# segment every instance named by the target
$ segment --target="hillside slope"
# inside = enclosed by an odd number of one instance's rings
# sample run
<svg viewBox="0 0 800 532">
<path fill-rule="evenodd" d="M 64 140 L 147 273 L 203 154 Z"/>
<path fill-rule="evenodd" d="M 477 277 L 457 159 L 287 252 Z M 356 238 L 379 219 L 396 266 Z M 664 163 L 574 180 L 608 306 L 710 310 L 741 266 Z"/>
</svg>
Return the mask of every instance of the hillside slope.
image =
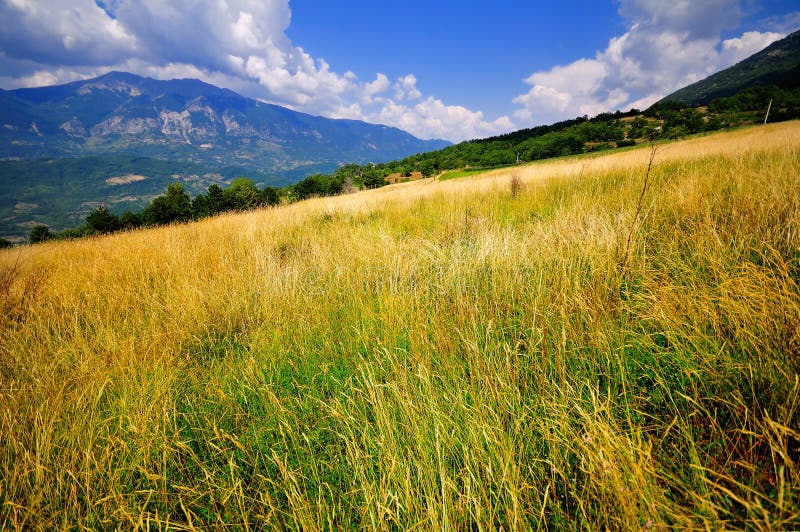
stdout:
<svg viewBox="0 0 800 532">
<path fill-rule="evenodd" d="M 717 98 L 731 96 L 744 89 L 760 85 L 775 85 L 788 89 L 800 87 L 800 31 L 796 31 L 759 52 L 735 65 L 679 90 L 665 97 L 659 102 L 678 101 L 691 105 L 703 105 Z"/>
<path fill-rule="evenodd" d="M 169 227 L 0 251 L 0 476 L 4 501 L 0 521 L 17 528 L 134 528 L 145 523 L 157 528 L 382 529 L 800 529 L 800 262 L 800 159 L 800 122 L 789 122 L 659 145 L 649 174 L 650 149 L 568 158 L 441 182 L 426 180 Z"/>
</svg>

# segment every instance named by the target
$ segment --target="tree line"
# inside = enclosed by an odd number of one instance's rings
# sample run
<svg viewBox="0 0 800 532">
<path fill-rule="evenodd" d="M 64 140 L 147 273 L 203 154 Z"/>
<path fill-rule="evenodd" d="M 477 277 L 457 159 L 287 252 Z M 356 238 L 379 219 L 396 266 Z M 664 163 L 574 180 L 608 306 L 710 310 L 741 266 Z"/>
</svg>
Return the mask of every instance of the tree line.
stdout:
<svg viewBox="0 0 800 532">
<path fill-rule="evenodd" d="M 250 178 L 236 178 L 228 188 L 223 188 L 216 184 L 210 185 L 205 193 L 191 198 L 181 182 L 170 183 L 166 188 L 165 193 L 155 198 L 140 212 L 127 211 L 119 215 L 115 214 L 104 206 L 97 207 L 88 214 L 83 225 L 52 234 L 47 226 L 38 225 L 33 228 L 29 236 L 29 242 L 34 243 L 52 239 L 67 239 L 145 227 L 150 227 L 200 219 L 231 211 L 244 211 L 280 203 L 280 190 L 273 187 L 258 189 Z"/>
</svg>

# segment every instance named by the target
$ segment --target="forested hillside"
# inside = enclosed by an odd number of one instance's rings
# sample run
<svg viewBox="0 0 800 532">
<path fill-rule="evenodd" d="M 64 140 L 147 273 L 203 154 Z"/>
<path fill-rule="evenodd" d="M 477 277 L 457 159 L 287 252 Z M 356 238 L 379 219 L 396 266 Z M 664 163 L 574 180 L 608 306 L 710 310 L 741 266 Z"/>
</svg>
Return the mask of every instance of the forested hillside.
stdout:
<svg viewBox="0 0 800 532">
<path fill-rule="evenodd" d="M 688 106 L 679 102 L 666 102 L 657 104 L 643 112 L 634 109 L 627 112 L 604 113 L 591 118 L 585 116 L 551 125 L 525 129 L 504 135 L 464 142 L 435 151 L 411 156 L 400 160 L 382 164 L 348 165 L 342 167 L 332 174 L 310 176 L 298 185 L 305 195 L 337 193 L 348 180 L 367 188 L 383 186 L 388 176 L 395 174 L 409 178 L 415 173 L 425 177 L 437 175 L 449 170 L 468 168 L 492 168 L 545 159 L 630 146 L 653 140 L 674 139 L 694 134 L 732 128 L 762 122 L 768 106 L 772 100 L 770 121 L 775 122 L 800 118 L 800 89 L 788 90 L 773 86 L 748 88 L 735 96 L 718 99 L 703 107 Z"/>
</svg>

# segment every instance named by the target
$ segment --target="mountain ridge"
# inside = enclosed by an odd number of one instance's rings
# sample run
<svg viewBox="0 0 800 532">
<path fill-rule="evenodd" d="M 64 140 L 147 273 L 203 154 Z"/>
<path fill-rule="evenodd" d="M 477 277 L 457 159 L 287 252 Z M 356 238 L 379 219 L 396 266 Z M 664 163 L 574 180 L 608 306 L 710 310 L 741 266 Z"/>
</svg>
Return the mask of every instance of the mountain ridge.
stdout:
<svg viewBox="0 0 800 532">
<path fill-rule="evenodd" d="M 0 93 L 0 126 L 0 158 L 68 157 L 118 154 L 125 151 L 133 155 L 208 164 L 245 165 L 257 171 L 279 175 L 307 166 L 326 166 L 332 168 L 347 162 L 379 162 L 446 146 L 449 142 L 437 139 L 423 140 L 397 128 L 347 119 L 334 119 L 311 115 L 242 96 L 233 91 L 193 79 L 158 80 L 124 72 L 114 71 L 95 78 L 46 87 L 5 90 Z"/>
<path fill-rule="evenodd" d="M 659 100 L 656 104 L 671 101 L 679 101 L 691 105 L 703 105 L 717 98 L 731 96 L 747 88 L 759 85 L 775 85 L 785 89 L 800 88 L 800 29 L 775 42 L 758 52 L 730 67 L 680 89 Z"/>
</svg>

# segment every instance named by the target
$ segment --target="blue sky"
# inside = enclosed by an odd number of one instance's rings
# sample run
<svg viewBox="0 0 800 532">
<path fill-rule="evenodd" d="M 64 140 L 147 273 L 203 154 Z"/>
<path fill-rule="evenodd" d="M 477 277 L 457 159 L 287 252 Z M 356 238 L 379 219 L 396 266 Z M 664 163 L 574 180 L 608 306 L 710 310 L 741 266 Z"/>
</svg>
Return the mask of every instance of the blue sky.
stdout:
<svg viewBox="0 0 800 532">
<path fill-rule="evenodd" d="M 334 67 L 345 66 L 364 78 L 380 70 L 392 79 L 413 71 L 421 91 L 452 103 L 483 110 L 489 116 L 507 114 L 511 98 L 524 89 L 523 79 L 533 72 L 583 57 L 605 47 L 610 37 L 625 32 L 625 23 L 618 15 L 615 3 L 603 0 L 572 2 L 527 2 L 500 0 L 493 1 L 431 2 L 412 0 L 405 2 L 373 2 L 363 1 L 348 2 L 348 13 L 357 12 L 352 16 L 343 15 L 335 2 L 292 2 L 292 23 L 287 33 L 312 54 L 324 57 Z"/>
<path fill-rule="evenodd" d="M 795 0 L 594 0 L 549 2 L 403 1 L 344 0 L 337 2 L 267 0 L 0 0 L 0 88 L 53 84 L 92 77 L 111 70 L 123 70 L 162 79 L 192 76 L 243 94 L 305 112 L 339 118 L 353 118 L 400 127 L 422 138 L 444 138 L 455 141 L 495 134 L 582 115 L 649 105 L 659 97 L 749 56 L 800 26 L 800 8 Z"/>
<path fill-rule="evenodd" d="M 625 33 L 630 22 L 619 14 L 620 3 L 610 0 L 555 1 L 542 2 L 497 0 L 490 3 L 484 1 L 434 2 L 415 0 L 384 2 L 361 0 L 348 2 L 345 10 L 339 2 L 292 2 L 292 22 L 287 34 L 313 56 L 323 57 L 337 70 L 350 70 L 365 78 L 379 71 L 393 78 L 412 72 L 416 77 L 421 91 L 452 103 L 484 111 L 489 117 L 508 113 L 510 100 L 525 88 L 523 80 L 533 73 L 593 55 L 607 46 L 610 39 Z M 768 31 L 776 26 L 767 19 L 774 16 L 783 21 L 787 14 L 800 9 L 796 2 L 775 0 L 741 5 L 742 15 L 740 24 L 722 29 L 722 38 L 741 36 L 743 29 Z M 722 2 L 720 12 L 736 3 Z"/>
</svg>

